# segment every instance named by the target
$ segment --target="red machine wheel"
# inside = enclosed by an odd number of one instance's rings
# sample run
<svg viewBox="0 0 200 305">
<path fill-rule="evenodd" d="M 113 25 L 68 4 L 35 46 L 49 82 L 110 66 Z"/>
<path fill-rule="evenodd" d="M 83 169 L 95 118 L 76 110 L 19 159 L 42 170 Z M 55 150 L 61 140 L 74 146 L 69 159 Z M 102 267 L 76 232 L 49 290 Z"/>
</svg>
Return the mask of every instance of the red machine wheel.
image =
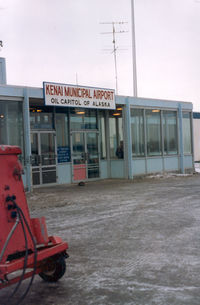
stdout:
<svg viewBox="0 0 200 305">
<path fill-rule="evenodd" d="M 66 270 L 66 264 L 65 259 L 63 255 L 58 256 L 60 257 L 52 257 L 48 259 L 46 264 L 44 266 L 43 270 L 39 275 L 44 281 L 49 282 L 57 282 L 64 274 Z"/>
</svg>

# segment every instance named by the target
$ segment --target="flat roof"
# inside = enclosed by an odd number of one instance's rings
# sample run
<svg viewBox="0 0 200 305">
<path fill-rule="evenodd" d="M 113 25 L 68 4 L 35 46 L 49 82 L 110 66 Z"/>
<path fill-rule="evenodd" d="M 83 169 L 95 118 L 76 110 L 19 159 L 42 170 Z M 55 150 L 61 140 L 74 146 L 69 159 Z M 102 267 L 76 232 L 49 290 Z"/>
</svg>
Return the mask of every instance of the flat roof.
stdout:
<svg viewBox="0 0 200 305">
<path fill-rule="evenodd" d="M 143 107 L 154 107 L 172 109 L 176 109 L 181 105 L 182 109 L 186 109 L 191 110 L 193 109 L 193 104 L 190 102 L 178 101 L 172 100 L 160 99 L 137 97 L 128 96 L 116 95 L 116 103 L 124 105 L 129 104 L 132 106 Z M 7 97 L 14 98 L 18 98 L 16 97 L 23 98 L 26 94 L 30 98 L 36 99 L 40 99 L 40 100 L 44 98 L 43 93 L 43 88 L 31 87 L 24 86 L 8 85 L 0 85 L 0 99 L 7 98 Z"/>
</svg>

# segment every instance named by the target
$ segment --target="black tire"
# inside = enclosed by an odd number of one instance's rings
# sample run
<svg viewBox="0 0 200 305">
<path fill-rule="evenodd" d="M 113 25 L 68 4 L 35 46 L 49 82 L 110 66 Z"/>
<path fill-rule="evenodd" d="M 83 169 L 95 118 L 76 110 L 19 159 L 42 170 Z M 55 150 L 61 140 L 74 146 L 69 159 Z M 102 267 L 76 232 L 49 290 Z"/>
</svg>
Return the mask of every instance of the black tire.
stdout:
<svg viewBox="0 0 200 305">
<path fill-rule="evenodd" d="M 43 267 L 48 267 L 43 269 L 47 269 L 45 270 L 40 273 L 39 274 L 39 275 L 44 281 L 49 282 L 57 282 L 64 274 L 66 270 L 66 264 L 65 259 L 63 255 L 58 256 L 60 257 L 52 257 L 48 259 L 46 265 Z"/>
</svg>

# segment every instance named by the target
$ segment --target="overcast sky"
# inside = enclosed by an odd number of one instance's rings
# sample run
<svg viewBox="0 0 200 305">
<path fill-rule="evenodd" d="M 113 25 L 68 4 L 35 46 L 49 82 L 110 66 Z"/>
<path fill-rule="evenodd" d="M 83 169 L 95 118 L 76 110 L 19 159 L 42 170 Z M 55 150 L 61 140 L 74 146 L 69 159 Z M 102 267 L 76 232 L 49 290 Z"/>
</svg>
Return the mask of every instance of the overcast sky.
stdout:
<svg viewBox="0 0 200 305">
<path fill-rule="evenodd" d="M 116 43 L 119 49 L 117 53 L 118 83 L 118 91 L 120 95 L 133 95 L 132 77 L 131 22 L 131 0 L 22 0 L 0 0 L 0 40 L 3 40 L 4 47 L 0 52 L 0 57 L 5 57 L 7 65 L 7 83 L 13 85 L 22 85 L 42 87 L 42 81 L 49 81 L 68 84 L 75 84 L 107 88 L 115 88 L 115 78 L 114 59 L 112 51 L 103 51 L 103 49 L 113 49 L 111 34 L 101 34 L 101 32 L 112 32 L 112 25 L 99 24 L 103 22 L 117 22 L 121 21 L 128 22 L 122 25 L 116 25 L 116 31 L 129 31 L 122 34 L 116 34 Z M 135 0 L 135 20 L 138 90 L 138 96 L 142 97 L 189 101 L 193 102 L 195 112 L 200 110 L 200 0 Z"/>
</svg>

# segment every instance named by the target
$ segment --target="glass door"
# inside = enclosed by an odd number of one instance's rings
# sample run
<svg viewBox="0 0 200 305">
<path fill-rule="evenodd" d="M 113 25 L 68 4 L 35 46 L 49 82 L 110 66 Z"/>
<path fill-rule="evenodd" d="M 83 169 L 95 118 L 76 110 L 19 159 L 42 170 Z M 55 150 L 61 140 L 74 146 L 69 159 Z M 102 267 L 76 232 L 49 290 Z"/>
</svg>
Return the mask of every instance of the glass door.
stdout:
<svg viewBox="0 0 200 305">
<path fill-rule="evenodd" d="M 87 176 L 86 171 L 86 154 L 85 137 L 83 132 L 76 132 L 72 133 L 72 156 L 73 180 L 75 181 L 79 181 L 86 180 Z"/>
<path fill-rule="evenodd" d="M 38 185 L 51 183 L 55 183 L 57 179 L 56 178 L 56 154 L 55 133 L 53 132 L 35 132 L 31 134 L 31 149 L 32 153 L 31 157 L 32 171 L 32 181 L 33 185 Z"/>
<path fill-rule="evenodd" d="M 78 131 L 76 132 L 72 132 L 71 137 L 71 144 L 72 150 L 71 154 L 72 156 L 72 171 L 73 181 L 83 181 L 94 178 L 98 178 L 100 176 L 99 169 L 99 152 L 98 133 L 90 131 Z"/>
<path fill-rule="evenodd" d="M 41 168 L 42 184 L 52 183 L 56 183 L 56 162 L 55 143 L 55 133 L 40 133 L 40 139 L 41 159 Z"/>
<path fill-rule="evenodd" d="M 88 179 L 92 178 L 96 178 L 99 177 L 99 154 L 98 137 L 98 133 L 96 132 L 88 132 L 84 135 L 86 135 L 86 141 L 87 145 L 86 149 L 87 159 L 87 169 Z"/>
<path fill-rule="evenodd" d="M 31 156 L 32 174 L 32 183 L 33 185 L 37 185 L 40 184 L 40 162 L 39 145 L 39 134 L 37 133 L 31 133 Z"/>
</svg>

